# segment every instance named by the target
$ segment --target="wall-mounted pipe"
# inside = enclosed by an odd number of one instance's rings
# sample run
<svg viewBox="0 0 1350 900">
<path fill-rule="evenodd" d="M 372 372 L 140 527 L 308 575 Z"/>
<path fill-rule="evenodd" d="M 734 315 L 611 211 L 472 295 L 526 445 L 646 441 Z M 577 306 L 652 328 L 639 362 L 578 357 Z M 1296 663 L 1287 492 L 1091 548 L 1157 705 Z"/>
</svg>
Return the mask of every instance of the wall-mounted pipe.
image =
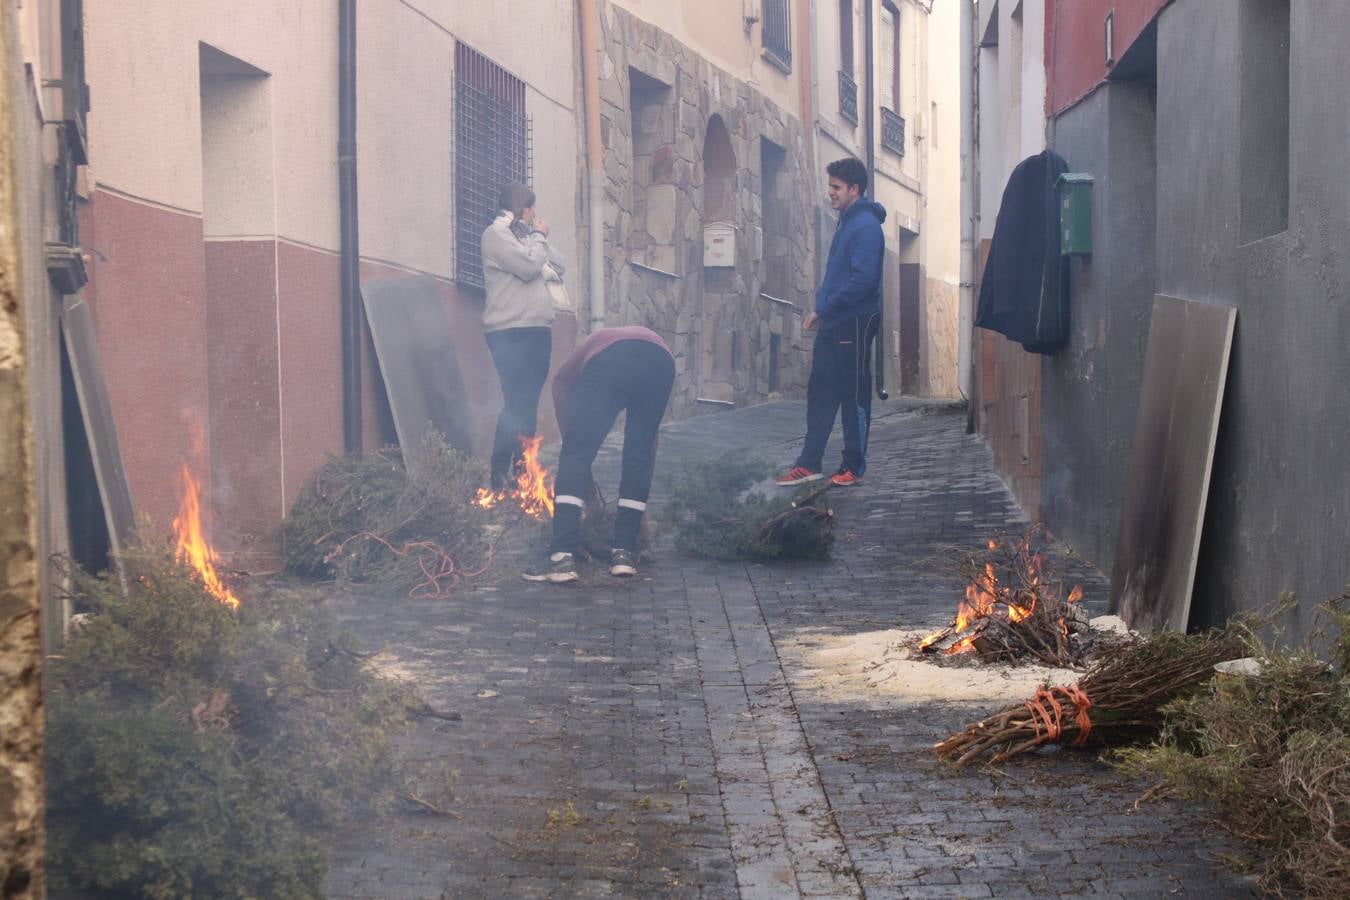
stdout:
<svg viewBox="0 0 1350 900">
<path fill-rule="evenodd" d="M 604 273 L 604 189 L 606 180 L 601 137 L 601 118 L 599 80 L 599 16 L 596 0 L 579 0 L 579 11 L 584 92 L 588 203 L 589 305 L 590 331 L 604 326 L 605 314 Z"/>
<path fill-rule="evenodd" d="M 976 96 L 978 89 L 978 65 L 975 44 L 975 12 L 971 3 L 963 1 L 960 5 L 959 41 L 960 93 L 960 159 L 961 165 L 960 190 L 960 268 L 958 338 L 958 389 L 968 405 L 967 432 L 974 432 L 977 402 L 973 395 L 973 385 L 975 281 L 976 270 L 978 165 L 976 137 Z"/>
<path fill-rule="evenodd" d="M 362 448 L 362 329 L 363 321 L 359 277 L 359 245 L 356 131 L 356 0 L 339 0 L 338 57 L 339 108 L 338 162 L 340 229 L 340 282 L 343 426 L 344 448 L 347 453 L 359 453 Z"/>
<path fill-rule="evenodd" d="M 868 179 L 867 197 L 875 197 L 876 165 L 875 117 L 876 113 L 874 59 L 874 0 L 865 0 L 865 83 L 866 105 L 865 120 L 866 164 Z M 877 397 L 882 400 L 888 400 L 888 392 L 885 386 L 886 361 L 883 349 L 885 345 L 884 300 L 879 306 L 876 346 L 873 351 L 874 386 Z"/>
</svg>

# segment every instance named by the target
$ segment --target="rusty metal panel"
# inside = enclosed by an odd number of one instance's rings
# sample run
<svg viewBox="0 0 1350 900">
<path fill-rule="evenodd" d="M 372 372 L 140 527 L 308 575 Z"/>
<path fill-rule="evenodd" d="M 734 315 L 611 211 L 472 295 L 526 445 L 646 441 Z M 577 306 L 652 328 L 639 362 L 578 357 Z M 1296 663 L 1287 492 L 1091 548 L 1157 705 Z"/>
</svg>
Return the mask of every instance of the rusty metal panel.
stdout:
<svg viewBox="0 0 1350 900">
<path fill-rule="evenodd" d="M 1187 627 L 1216 439 L 1236 318 L 1236 309 L 1155 294 L 1134 437 L 1129 464 L 1111 588 L 1111 606 L 1131 627 L 1148 632 Z"/>
<path fill-rule="evenodd" d="M 465 391 L 449 324 L 436 281 L 428 275 L 402 278 L 386 278 L 362 282 L 362 295 L 379 366 L 384 381 L 400 446 L 410 468 L 416 465 L 415 458 L 425 433 L 433 428 L 441 432 L 453 447 L 469 452 L 467 412 L 462 408 Z"/>
<path fill-rule="evenodd" d="M 112 411 L 103 377 L 97 338 L 89 308 L 79 295 L 67 295 L 64 300 L 61 321 L 63 338 L 68 356 L 112 551 L 115 555 L 127 548 L 135 533 L 135 514 Z"/>
</svg>

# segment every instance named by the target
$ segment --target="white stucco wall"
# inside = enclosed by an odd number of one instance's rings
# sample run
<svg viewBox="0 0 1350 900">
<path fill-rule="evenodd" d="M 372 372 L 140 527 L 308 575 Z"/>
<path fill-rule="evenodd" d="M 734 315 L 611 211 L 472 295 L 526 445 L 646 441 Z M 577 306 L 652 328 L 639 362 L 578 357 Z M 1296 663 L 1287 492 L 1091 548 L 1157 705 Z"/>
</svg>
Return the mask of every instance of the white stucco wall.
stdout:
<svg viewBox="0 0 1350 900">
<path fill-rule="evenodd" d="M 204 206 L 199 41 L 266 72 L 270 126 L 256 129 L 267 137 L 275 177 L 274 231 L 280 237 L 327 250 L 339 248 L 338 174 L 337 5 L 329 0 L 231 0 L 126 0 L 87 4 L 87 75 L 95 101 L 90 117 L 92 173 L 101 186 L 144 200 L 200 215 Z M 582 152 L 578 136 L 575 5 L 571 0 L 501 0 L 488 8 L 445 0 L 364 0 L 357 6 L 358 169 L 362 257 L 442 276 L 453 274 L 452 96 L 455 42 L 461 39 L 527 83 L 527 109 L 534 121 L 534 174 L 541 207 L 558 227 L 556 239 L 576 272 L 578 160 Z M 213 201 L 214 234 L 254 234 L 259 216 L 252 200 L 245 216 L 240 199 L 226 196 Z"/>
<path fill-rule="evenodd" d="M 172 0 L 124 0 L 118 3 L 86 3 L 86 77 L 95 101 L 89 116 L 92 173 L 99 185 L 148 201 L 199 214 L 203 207 L 199 42 L 204 42 L 269 74 L 272 152 L 280 182 L 276 192 L 276 231 L 281 236 L 329 249 L 337 246 L 336 148 L 336 4 L 319 0 L 297 0 L 283 5 L 261 0 L 181 4 Z"/>
<path fill-rule="evenodd" d="M 926 126 L 927 166 L 924 220 L 929 238 L 925 248 L 927 276 L 955 284 L 960 282 L 960 221 L 961 139 L 959 49 L 959 10 L 955 3 L 936 3 L 929 18 L 928 85 L 929 97 Z"/>
</svg>

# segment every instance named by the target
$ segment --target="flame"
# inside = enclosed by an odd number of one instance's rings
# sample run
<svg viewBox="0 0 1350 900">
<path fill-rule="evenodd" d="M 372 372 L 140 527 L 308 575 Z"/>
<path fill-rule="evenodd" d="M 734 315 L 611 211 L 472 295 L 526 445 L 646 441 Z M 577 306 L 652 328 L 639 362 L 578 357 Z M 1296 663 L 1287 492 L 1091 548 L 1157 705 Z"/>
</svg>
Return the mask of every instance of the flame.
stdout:
<svg viewBox="0 0 1350 900">
<path fill-rule="evenodd" d="M 928 635 L 920 641 L 919 646 L 920 651 L 925 650 L 948 632 L 945 628 Z"/>
<path fill-rule="evenodd" d="M 542 520 L 552 515 L 554 509 L 553 490 L 554 475 L 538 461 L 538 453 L 542 440 L 541 436 L 529 437 L 521 436 L 522 459 L 519 465 L 515 486 L 508 490 L 494 492 L 486 488 L 480 488 L 472 502 L 481 509 L 490 509 L 507 500 L 515 501 L 523 511 L 532 518 Z"/>
<path fill-rule="evenodd" d="M 1067 598 L 1067 602 L 1071 604 L 1079 602 L 1083 596 L 1083 586 L 1080 584 L 1074 586 Z"/>
<path fill-rule="evenodd" d="M 946 655 L 957 655 L 974 649 L 974 636 L 967 636 L 946 651 Z"/>
<path fill-rule="evenodd" d="M 198 485 L 185 462 L 181 468 L 182 495 L 179 515 L 171 522 L 177 541 L 175 560 L 190 567 L 200 576 L 207 591 L 218 600 L 233 608 L 238 608 L 240 601 L 222 582 L 216 571 L 217 553 L 205 538 L 202 520 Z"/>
</svg>

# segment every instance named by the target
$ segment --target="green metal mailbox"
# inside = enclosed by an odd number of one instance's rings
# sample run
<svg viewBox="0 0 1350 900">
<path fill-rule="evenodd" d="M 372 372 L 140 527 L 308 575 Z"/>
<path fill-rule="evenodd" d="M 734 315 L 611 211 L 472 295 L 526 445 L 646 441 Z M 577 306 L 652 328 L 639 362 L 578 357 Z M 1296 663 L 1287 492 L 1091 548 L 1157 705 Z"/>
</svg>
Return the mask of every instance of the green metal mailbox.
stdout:
<svg viewBox="0 0 1350 900">
<path fill-rule="evenodd" d="M 1061 255 L 1090 255 L 1092 251 L 1092 198 L 1093 176 L 1085 173 L 1064 173 L 1056 182 L 1060 205 Z"/>
</svg>

